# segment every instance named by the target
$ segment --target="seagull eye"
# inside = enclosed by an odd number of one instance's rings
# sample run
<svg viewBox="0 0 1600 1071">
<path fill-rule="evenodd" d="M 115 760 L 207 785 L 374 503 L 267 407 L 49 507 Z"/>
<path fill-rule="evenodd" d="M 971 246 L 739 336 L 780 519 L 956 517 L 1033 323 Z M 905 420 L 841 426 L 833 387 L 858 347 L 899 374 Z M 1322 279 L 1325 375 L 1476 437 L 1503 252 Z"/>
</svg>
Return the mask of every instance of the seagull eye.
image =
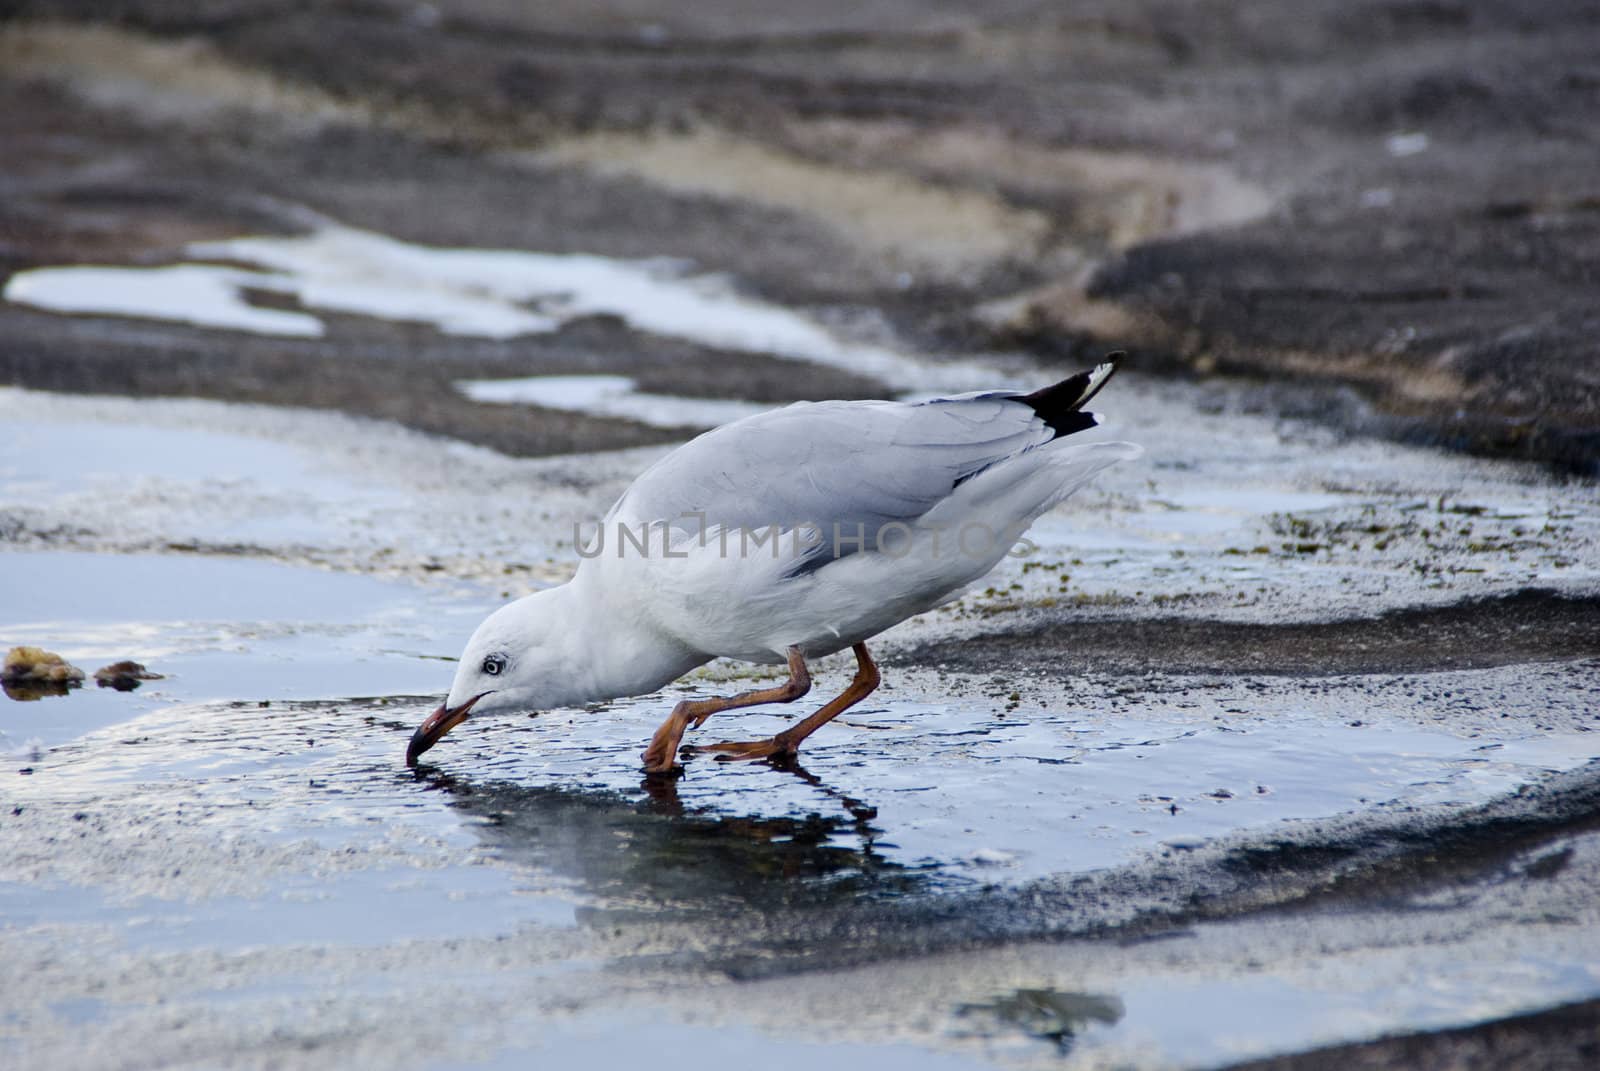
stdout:
<svg viewBox="0 0 1600 1071">
<path fill-rule="evenodd" d="M 500 655 L 492 655 L 485 658 L 481 666 L 482 673 L 492 676 L 498 676 L 502 672 L 506 665 L 506 659 Z"/>
</svg>

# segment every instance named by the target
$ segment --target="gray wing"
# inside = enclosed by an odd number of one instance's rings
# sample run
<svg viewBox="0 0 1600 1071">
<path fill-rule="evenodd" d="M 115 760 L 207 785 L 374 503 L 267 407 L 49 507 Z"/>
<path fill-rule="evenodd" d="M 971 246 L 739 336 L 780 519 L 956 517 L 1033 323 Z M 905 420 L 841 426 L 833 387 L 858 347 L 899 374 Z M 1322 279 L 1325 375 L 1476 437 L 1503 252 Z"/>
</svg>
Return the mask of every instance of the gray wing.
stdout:
<svg viewBox="0 0 1600 1071">
<path fill-rule="evenodd" d="M 661 522 L 695 534 L 706 528 L 762 530 L 775 525 L 782 531 L 809 524 L 829 535 L 826 560 L 832 560 L 839 545 L 830 538 L 837 524 L 852 551 L 857 533 L 871 549 L 886 524 L 913 522 L 951 494 L 964 481 L 1007 458 L 1051 440 L 1057 433 L 1015 392 L 991 392 L 913 404 L 893 402 L 805 402 L 738 421 L 699 436 L 643 473 L 613 508 L 612 516 L 632 522 Z M 801 564 L 800 571 L 827 563 L 813 560 Z"/>
</svg>

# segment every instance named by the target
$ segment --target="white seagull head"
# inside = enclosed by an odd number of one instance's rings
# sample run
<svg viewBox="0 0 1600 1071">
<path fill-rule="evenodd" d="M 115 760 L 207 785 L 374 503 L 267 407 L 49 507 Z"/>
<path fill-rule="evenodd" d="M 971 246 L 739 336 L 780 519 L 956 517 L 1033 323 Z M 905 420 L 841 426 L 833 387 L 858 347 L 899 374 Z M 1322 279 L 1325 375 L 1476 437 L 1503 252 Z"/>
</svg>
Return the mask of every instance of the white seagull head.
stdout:
<svg viewBox="0 0 1600 1071">
<path fill-rule="evenodd" d="M 449 694 L 437 710 L 418 727 L 407 749 L 407 764 L 414 766 L 419 756 L 472 713 L 485 713 L 536 710 L 559 705 L 575 689 L 562 675 L 575 671 L 566 643 L 561 642 L 560 600 L 549 590 L 501 606 L 478 626 L 463 651 Z"/>
</svg>

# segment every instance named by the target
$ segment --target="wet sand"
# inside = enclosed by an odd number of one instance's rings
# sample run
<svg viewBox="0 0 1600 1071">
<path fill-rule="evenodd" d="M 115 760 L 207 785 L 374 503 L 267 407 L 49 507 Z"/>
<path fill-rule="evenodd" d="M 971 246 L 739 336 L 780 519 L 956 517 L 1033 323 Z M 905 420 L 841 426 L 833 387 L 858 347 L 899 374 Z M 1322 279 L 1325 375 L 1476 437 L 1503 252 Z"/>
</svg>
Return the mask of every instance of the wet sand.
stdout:
<svg viewBox="0 0 1600 1071">
<path fill-rule="evenodd" d="M 0 304 L 0 639 L 45 645 L 87 668 L 133 656 L 166 679 L 0 706 L 9 806 L 0 811 L 0 945 L 9 964 L 0 1052 L 38 1066 L 519 1066 L 542 1060 L 784 1066 L 1137 1068 L 1560 1065 L 1592 1041 L 1596 993 L 1600 537 L 1592 331 L 1594 27 L 1579 5 L 1295 5 L 1247 19 L 1228 5 L 835 7 L 744 13 L 465 1 L 424 5 L 123 5 L 117 26 L 70 2 L 0 20 L 0 282 L 46 267 L 199 265 L 256 275 L 232 297 L 304 335 Z M 961 600 L 882 637 L 886 690 L 815 738 L 794 770 L 690 760 L 680 780 L 642 778 L 636 752 L 677 697 L 739 688 L 766 671 L 716 663 L 656 697 L 465 725 L 412 773 L 400 758 L 481 612 L 571 574 L 573 532 L 692 426 L 471 398 L 461 383 L 549 376 L 623 376 L 640 406 L 690 399 L 759 403 L 1042 382 L 1113 347 L 1134 352 L 1104 403 L 1108 435 L 1147 447 L 1034 529 L 1031 546 Z M 373 300 L 411 292 L 449 310 L 493 294 L 481 275 L 444 273 L 444 249 L 593 256 L 660 281 L 671 300 L 569 313 L 573 295 L 541 292 L 492 310 L 553 323 L 507 336 Z M 343 227 L 374 235 L 418 274 L 321 288 L 220 241 L 314 239 Z M 689 298 L 788 325 L 766 344 L 708 338 Z M 785 723 L 768 710 L 712 721 L 695 738 L 745 737 Z M 820 665 L 819 688 L 843 686 L 848 666 Z"/>
</svg>

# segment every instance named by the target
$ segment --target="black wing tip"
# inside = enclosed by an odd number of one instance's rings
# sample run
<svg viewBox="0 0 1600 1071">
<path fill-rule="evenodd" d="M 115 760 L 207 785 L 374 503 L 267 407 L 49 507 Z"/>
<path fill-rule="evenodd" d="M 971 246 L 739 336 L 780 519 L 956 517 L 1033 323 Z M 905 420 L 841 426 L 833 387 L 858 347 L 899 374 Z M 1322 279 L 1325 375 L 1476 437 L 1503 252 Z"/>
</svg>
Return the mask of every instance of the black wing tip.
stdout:
<svg viewBox="0 0 1600 1071">
<path fill-rule="evenodd" d="M 1109 353 L 1093 368 L 1041 389 L 1018 399 L 1033 408 L 1036 414 L 1060 437 L 1096 426 L 1099 418 L 1081 410 L 1112 378 L 1126 356 L 1126 351 L 1117 350 Z"/>
</svg>

